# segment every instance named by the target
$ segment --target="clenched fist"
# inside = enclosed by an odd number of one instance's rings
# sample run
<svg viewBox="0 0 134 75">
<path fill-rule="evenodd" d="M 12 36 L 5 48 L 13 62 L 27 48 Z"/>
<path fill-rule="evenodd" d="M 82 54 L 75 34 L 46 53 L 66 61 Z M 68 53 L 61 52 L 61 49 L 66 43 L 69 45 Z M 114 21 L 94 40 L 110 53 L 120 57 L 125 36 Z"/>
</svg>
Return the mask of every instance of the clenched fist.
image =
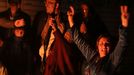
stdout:
<svg viewBox="0 0 134 75">
<path fill-rule="evenodd" d="M 21 27 L 25 25 L 25 23 L 24 19 L 19 19 L 15 21 L 15 27 Z"/>
</svg>

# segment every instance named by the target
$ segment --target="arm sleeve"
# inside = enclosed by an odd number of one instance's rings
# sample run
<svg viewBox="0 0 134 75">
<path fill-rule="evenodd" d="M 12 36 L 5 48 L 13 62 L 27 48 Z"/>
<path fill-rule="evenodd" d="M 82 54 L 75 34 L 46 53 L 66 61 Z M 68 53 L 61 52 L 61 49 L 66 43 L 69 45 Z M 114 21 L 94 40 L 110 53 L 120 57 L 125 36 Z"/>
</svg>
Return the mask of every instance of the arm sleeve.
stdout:
<svg viewBox="0 0 134 75">
<path fill-rule="evenodd" d="M 87 43 L 86 42 L 79 34 L 78 30 L 77 29 L 73 27 L 71 30 L 72 30 L 71 35 L 72 33 L 74 43 L 75 43 L 84 56 L 85 57 L 87 61 L 91 61 L 90 60 L 94 55 L 94 53 L 95 55 L 97 51 L 95 50 Z"/>
<path fill-rule="evenodd" d="M 12 21 L 10 21 L 4 18 L 0 18 L 0 27 L 7 28 L 13 28 L 14 26 L 14 22 Z"/>
<path fill-rule="evenodd" d="M 126 49 L 128 45 L 127 40 L 127 29 L 122 27 L 120 27 L 119 30 L 119 39 L 117 44 L 115 48 L 110 57 L 111 57 L 112 63 L 114 66 L 117 66 L 121 61 L 123 57 L 123 53 L 124 54 Z"/>
</svg>

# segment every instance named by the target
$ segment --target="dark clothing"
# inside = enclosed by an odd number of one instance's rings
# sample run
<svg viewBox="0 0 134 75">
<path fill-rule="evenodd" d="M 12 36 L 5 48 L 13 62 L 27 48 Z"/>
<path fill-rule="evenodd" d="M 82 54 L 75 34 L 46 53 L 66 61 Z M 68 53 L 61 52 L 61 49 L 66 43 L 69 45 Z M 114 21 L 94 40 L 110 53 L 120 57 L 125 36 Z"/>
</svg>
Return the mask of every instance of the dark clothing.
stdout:
<svg viewBox="0 0 134 75">
<path fill-rule="evenodd" d="M 5 65 L 6 65 L 9 75 L 26 75 L 31 73 L 32 69 L 33 62 L 33 58 L 31 57 L 33 57 L 30 44 L 29 45 L 28 41 L 25 40 L 21 38 L 12 37 L 14 38 L 11 38 L 4 43 L 4 47 L 3 50 L 4 48 L 3 55 L 4 53 L 3 58 L 4 58 L 3 60 Z"/>
<path fill-rule="evenodd" d="M 110 75 L 114 74 L 114 73 L 118 67 L 121 62 L 123 54 L 127 47 L 127 43 L 126 38 L 127 34 L 126 29 L 121 28 L 119 31 L 119 40 L 114 50 L 109 54 L 103 58 L 99 58 L 99 55 L 96 49 L 95 51 L 90 45 L 86 43 L 86 41 L 82 39 L 77 30 L 78 29 L 72 28 L 73 39 L 75 43 L 78 47 L 82 53 L 85 57 L 88 63 L 87 67 L 85 68 L 89 68 L 90 71 L 89 71 L 91 75 Z"/>
<path fill-rule="evenodd" d="M 39 74 L 42 72 L 40 70 L 42 65 L 40 64 L 42 63 L 43 64 L 46 62 L 41 62 L 41 56 L 40 58 L 39 54 L 39 50 L 42 44 L 42 39 L 41 34 L 47 20 L 47 15 L 45 11 L 42 11 L 38 12 L 35 16 L 34 21 L 33 19 L 32 30 L 32 34 L 33 38 L 32 39 L 33 41 L 32 48 L 34 52 L 34 60 L 35 58 L 34 63 L 34 65 L 35 69 L 34 67 L 35 71 L 35 75 Z M 48 37 L 46 40 L 43 41 L 46 41 L 48 44 L 49 39 Z M 46 50 L 46 47 L 45 48 Z"/>
<path fill-rule="evenodd" d="M 32 27 L 33 39 L 33 41 L 36 43 L 33 43 L 34 47 L 33 45 L 35 52 L 35 54 L 36 52 L 38 56 L 38 51 L 41 45 L 41 40 L 42 42 L 41 38 L 42 40 L 41 33 L 44 27 L 47 20 L 47 13 L 46 15 L 45 11 L 40 11 L 42 12 L 37 13 L 34 19 Z M 47 40 L 43 40 L 46 41 L 50 39 L 45 39 Z"/>
<path fill-rule="evenodd" d="M 64 41 L 66 40 L 64 40 L 62 35 L 58 31 L 54 33 L 55 37 L 55 41 L 54 41 L 53 45 L 50 50 L 51 50 L 49 55 L 46 60 L 45 67 L 44 75 L 79 75 L 79 72 L 78 72 L 74 70 L 78 70 L 73 66 L 77 63 L 73 64 L 75 63 L 72 63 L 73 59 L 72 57 L 71 59 L 72 49 L 67 42 Z"/>
<path fill-rule="evenodd" d="M 0 37 L 4 43 L 2 49 L 2 60 L 3 62 L 6 66 L 9 73 L 9 75 L 25 75 L 25 74 L 30 72 L 32 67 L 31 64 L 32 66 L 32 60 L 33 60 L 32 56 L 31 45 L 30 41 L 31 42 L 30 36 L 31 37 L 30 33 L 31 21 L 30 16 L 24 12 L 20 9 L 17 10 L 15 15 L 13 16 L 12 17 L 10 8 L 8 9 L 7 10 L 0 13 L 0 33 L 2 33 L 2 35 Z M 23 36 L 20 38 L 15 37 L 14 31 L 16 28 L 14 24 L 15 21 L 19 19 L 24 19 L 25 24 L 21 29 L 25 30 L 24 31 L 24 36 Z"/>
<path fill-rule="evenodd" d="M 7 10 L 0 13 L 0 33 L 2 33 L 2 35 L 0 36 L 2 40 L 6 40 L 11 37 L 13 36 L 13 29 L 15 28 L 14 23 L 16 20 L 20 19 L 24 19 L 25 23 L 24 30 L 25 28 L 25 36 L 23 37 L 29 38 L 30 37 L 29 33 L 30 35 L 31 20 L 29 15 L 22 11 L 20 10 L 22 9 L 18 9 L 15 16 L 12 16 L 11 13 L 10 8 L 8 9 Z"/>
<path fill-rule="evenodd" d="M 46 59 L 44 54 L 44 61 L 43 63 L 45 67 L 44 74 L 45 75 L 79 75 L 80 73 L 76 67 L 78 67 L 77 64 L 78 62 L 74 60 L 79 60 L 74 58 L 76 57 L 72 57 L 76 55 L 76 53 L 75 52 L 67 42 L 64 38 L 63 36 L 64 36 L 60 31 L 60 27 L 58 31 L 58 27 L 57 26 L 57 30 L 59 33 L 56 32 L 54 35 L 55 37 L 54 41 L 51 46 L 50 51 L 50 53 L 48 57 Z M 41 60 L 39 54 L 39 49 L 42 44 L 42 39 L 41 34 L 43 29 L 46 24 L 48 16 L 49 15 L 44 12 L 39 12 L 36 16 L 34 21 L 33 24 L 33 34 L 34 38 L 33 38 L 35 43 L 32 44 L 34 44 L 33 48 L 35 52 L 36 60 L 36 61 L 35 65 L 40 66 L 41 64 Z M 50 33 L 48 33 L 52 31 L 48 31 L 47 35 L 44 41 L 45 48 L 43 49 L 46 50 L 47 48 L 47 47 L 50 37 Z M 39 69 L 41 68 L 38 68 L 35 70 Z M 74 53 L 75 55 L 73 55 Z"/>
</svg>

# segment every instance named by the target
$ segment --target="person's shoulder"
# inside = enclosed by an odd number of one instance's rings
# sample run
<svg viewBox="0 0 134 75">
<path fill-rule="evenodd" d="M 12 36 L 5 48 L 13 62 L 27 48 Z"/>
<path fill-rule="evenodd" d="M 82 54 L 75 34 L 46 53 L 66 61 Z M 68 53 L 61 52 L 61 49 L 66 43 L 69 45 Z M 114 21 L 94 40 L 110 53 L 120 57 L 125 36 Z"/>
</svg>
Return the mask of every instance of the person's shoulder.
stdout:
<svg viewBox="0 0 134 75">
<path fill-rule="evenodd" d="M 0 14 L 3 14 L 7 12 L 7 10 L 3 10 L 5 11 L 1 11 Z"/>
<path fill-rule="evenodd" d="M 0 17 L 7 16 L 8 12 L 9 14 L 9 9 L 7 9 L 5 10 L 0 12 Z"/>
<path fill-rule="evenodd" d="M 10 12 L 10 8 L 8 8 L 0 12 L 1 13 L 5 13 Z"/>
</svg>

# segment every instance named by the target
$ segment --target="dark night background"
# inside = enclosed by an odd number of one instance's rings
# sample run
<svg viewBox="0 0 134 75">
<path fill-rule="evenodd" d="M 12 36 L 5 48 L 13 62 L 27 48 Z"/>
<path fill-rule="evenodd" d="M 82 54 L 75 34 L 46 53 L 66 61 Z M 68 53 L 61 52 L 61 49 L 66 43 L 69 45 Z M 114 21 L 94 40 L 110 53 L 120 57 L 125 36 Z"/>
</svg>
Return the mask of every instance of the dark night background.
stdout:
<svg viewBox="0 0 134 75">
<path fill-rule="evenodd" d="M 120 23 L 120 7 L 119 9 L 120 4 L 127 4 L 129 8 L 130 16 L 129 22 L 128 35 L 128 42 L 129 46 L 126 53 L 125 59 L 124 59 L 122 64 L 121 65 L 121 74 L 133 75 L 134 73 L 134 43 L 133 45 L 134 39 L 134 28 L 133 30 L 134 24 L 134 5 L 132 1 L 128 0 L 85 0 L 88 2 L 93 5 L 93 6 L 95 9 L 97 13 L 105 24 L 109 31 L 113 36 L 118 36 L 118 26 Z M 33 21 L 33 18 L 36 13 L 37 12 L 44 9 L 43 4 L 41 0 L 22 0 L 22 10 L 23 10 L 29 14 L 32 18 Z M 8 7 L 7 0 L 0 0 L 0 12 L 3 11 Z M 78 2 L 82 0 L 63 0 L 66 2 L 67 1 L 68 3 L 69 1 L 72 2 L 80 3 Z M 65 4 L 66 6 L 66 3 L 62 3 Z"/>
</svg>

